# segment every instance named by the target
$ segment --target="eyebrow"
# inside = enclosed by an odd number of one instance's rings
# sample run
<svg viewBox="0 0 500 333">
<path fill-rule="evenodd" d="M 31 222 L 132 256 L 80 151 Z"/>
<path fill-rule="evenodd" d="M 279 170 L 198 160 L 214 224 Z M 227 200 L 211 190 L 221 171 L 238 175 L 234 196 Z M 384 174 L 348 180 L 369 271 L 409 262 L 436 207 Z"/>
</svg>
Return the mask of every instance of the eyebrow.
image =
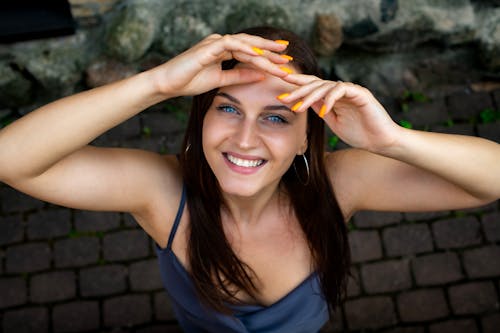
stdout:
<svg viewBox="0 0 500 333">
<path fill-rule="evenodd" d="M 281 110 L 288 111 L 295 115 L 295 111 L 294 113 L 290 108 L 283 104 L 278 104 L 276 105 L 268 105 L 264 107 L 264 110 L 269 111 L 274 111 Z M 236 104 L 241 105 L 242 103 L 236 98 L 235 97 L 223 92 L 219 92 L 215 96 L 220 96 L 225 98 Z"/>
</svg>

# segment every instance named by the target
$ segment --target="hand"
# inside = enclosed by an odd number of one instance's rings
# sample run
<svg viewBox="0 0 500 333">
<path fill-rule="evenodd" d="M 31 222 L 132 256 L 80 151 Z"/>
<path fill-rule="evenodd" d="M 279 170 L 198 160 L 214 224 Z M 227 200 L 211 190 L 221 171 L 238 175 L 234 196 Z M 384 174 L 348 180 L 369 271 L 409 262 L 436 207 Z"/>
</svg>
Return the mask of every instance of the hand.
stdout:
<svg viewBox="0 0 500 333">
<path fill-rule="evenodd" d="M 264 79 L 263 71 L 279 77 L 283 77 L 289 74 L 279 68 L 290 61 L 276 53 L 284 50 L 286 45 L 259 37 L 246 34 L 225 35 L 225 36 L 214 34 L 207 37 L 200 42 L 176 57 L 152 70 L 154 74 L 154 80 L 159 88 L 160 92 L 168 96 L 182 96 L 199 94 L 215 88 L 229 85 L 247 83 Z M 229 70 L 221 70 L 221 62 L 230 59 L 235 59 L 243 63 L 251 64 L 256 69 L 248 68 L 236 68 Z"/>
<path fill-rule="evenodd" d="M 296 103 L 292 108 L 297 112 L 304 112 L 310 107 L 323 118 L 331 130 L 342 140 L 350 146 L 365 149 L 374 152 L 380 152 L 394 144 L 398 137 L 402 128 L 393 121 L 382 106 L 375 98 L 368 89 L 352 83 L 336 82 L 323 80 L 311 75 L 292 74 L 282 78 L 286 81 L 300 86 L 287 96 L 279 99 L 285 103 Z"/>
</svg>

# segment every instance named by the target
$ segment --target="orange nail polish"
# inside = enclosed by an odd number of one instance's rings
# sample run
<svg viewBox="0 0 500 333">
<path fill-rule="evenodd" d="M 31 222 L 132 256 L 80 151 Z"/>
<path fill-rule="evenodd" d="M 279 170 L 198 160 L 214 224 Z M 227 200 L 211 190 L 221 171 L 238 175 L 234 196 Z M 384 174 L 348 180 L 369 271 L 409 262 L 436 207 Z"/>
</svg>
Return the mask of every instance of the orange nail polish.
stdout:
<svg viewBox="0 0 500 333">
<path fill-rule="evenodd" d="M 252 50 L 259 55 L 263 55 L 264 53 L 265 52 L 261 49 L 257 47 L 252 47 Z"/>
<path fill-rule="evenodd" d="M 281 95 L 277 96 L 277 99 L 281 100 L 282 99 L 290 95 L 289 93 L 282 93 L 284 94 L 279 94 Z"/>
<path fill-rule="evenodd" d="M 280 67 L 281 70 L 289 74 L 293 74 L 293 70 L 287 67 Z"/>
<path fill-rule="evenodd" d="M 293 111 L 297 111 L 303 103 L 304 102 L 300 101 L 298 102 L 294 105 L 292 106 L 291 110 Z"/>
<path fill-rule="evenodd" d="M 287 60 L 292 61 L 293 59 L 294 58 L 290 56 L 285 54 L 282 54 L 279 56 Z"/>
<path fill-rule="evenodd" d="M 326 112 L 326 106 L 324 103 L 320 109 L 319 116 L 321 118 L 323 118 Z"/>
<path fill-rule="evenodd" d="M 289 45 L 289 41 L 283 40 L 275 40 L 276 43 L 284 45 Z"/>
</svg>

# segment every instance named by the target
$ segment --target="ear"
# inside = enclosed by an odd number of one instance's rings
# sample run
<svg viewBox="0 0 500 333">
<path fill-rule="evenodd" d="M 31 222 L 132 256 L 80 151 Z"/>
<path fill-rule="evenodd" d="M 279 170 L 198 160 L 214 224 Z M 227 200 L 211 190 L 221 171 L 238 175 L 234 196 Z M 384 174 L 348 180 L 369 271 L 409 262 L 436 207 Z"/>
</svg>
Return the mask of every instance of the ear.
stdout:
<svg viewBox="0 0 500 333">
<path fill-rule="evenodd" d="M 302 155 L 306 152 L 308 147 L 308 143 L 307 134 L 304 136 L 304 140 L 302 144 L 299 148 L 297 154 L 298 155 Z"/>
</svg>

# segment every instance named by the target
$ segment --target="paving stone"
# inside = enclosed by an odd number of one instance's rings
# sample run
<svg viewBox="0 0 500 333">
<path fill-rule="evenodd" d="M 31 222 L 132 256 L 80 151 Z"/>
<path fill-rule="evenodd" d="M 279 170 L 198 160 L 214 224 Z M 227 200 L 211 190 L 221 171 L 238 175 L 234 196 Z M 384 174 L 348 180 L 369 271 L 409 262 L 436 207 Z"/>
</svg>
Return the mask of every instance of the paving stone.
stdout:
<svg viewBox="0 0 500 333">
<path fill-rule="evenodd" d="M 480 137 L 484 138 L 500 143 L 500 122 L 495 122 L 497 123 L 477 124 L 478 133 Z"/>
<path fill-rule="evenodd" d="M 361 292 L 361 281 L 358 270 L 353 266 L 351 266 L 351 274 L 353 275 L 348 277 L 347 288 L 347 296 L 350 297 L 358 296 Z"/>
<path fill-rule="evenodd" d="M 103 308 L 103 317 L 105 326 L 112 327 L 129 326 L 147 323 L 151 319 L 152 315 L 150 300 L 148 295 L 127 295 L 109 299 L 104 301 Z"/>
<path fill-rule="evenodd" d="M 454 253 L 438 253 L 414 258 L 412 261 L 412 267 L 417 285 L 435 285 L 444 284 L 462 279 L 464 277 L 462 273 L 458 256 Z"/>
<path fill-rule="evenodd" d="M 421 221 L 432 220 L 446 216 L 450 214 L 450 212 L 446 211 L 435 211 L 433 212 L 405 212 L 404 215 L 406 220 L 411 221 Z"/>
<path fill-rule="evenodd" d="M 424 103 L 418 102 L 410 103 L 408 111 L 404 113 L 404 119 L 410 122 L 415 126 L 421 128 L 433 124 L 444 124 L 450 118 L 447 111 L 444 98 L 438 98 L 432 101 Z"/>
<path fill-rule="evenodd" d="M 26 303 L 27 299 L 27 293 L 26 282 L 23 278 L 17 277 L 11 278 L 0 278 L 0 309 L 20 305 Z"/>
<path fill-rule="evenodd" d="M 62 304 L 54 306 L 52 313 L 53 326 L 54 332 L 78 332 L 96 330 L 99 328 L 99 320 L 100 316 L 99 311 L 99 304 L 95 301 L 78 301 L 70 303 Z"/>
<path fill-rule="evenodd" d="M 151 259 L 134 263 L 129 266 L 129 274 L 131 289 L 134 291 L 146 291 L 159 289 L 163 288 L 159 267 L 157 259 Z"/>
<path fill-rule="evenodd" d="M 146 257 L 149 255 L 148 237 L 144 231 L 140 230 L 125 230 L 106 235 L 103 239 L 103 249 L 104 259 L 112 261 L 136 259 Z"/>
<path fill-rule="evenodd" d="M 156 136 L 167 135 L 173 133 L 177 133 L 181 130 L 186 129 L 186 124 L 181 121 L 175 115 L 171 113 L 159 112 L 148 112 L 140 114 L 143 126 L 149 128 L 151 132 L 151 136 Z"/>
<path fill-rule="evenodd" d="M 134 227 L 139 228 L 139 226 L 138 224 L 131 214 L 127 213 L 124 213 L 123 216 L 124 226 L 129 227 Z"/>
<path fill-rule="evenodd" d="M 402 219 L 402 214 L 398 212 L 388 212 L 366 211 L 360 211 L 355 214 L 354 219 L 354 223 L 357 227 L 362 228 L 376 228 L 388 225 L 399 223 Z"/>
<path fill-rule="evenodd" d="M 425 333 L 425 328 L 423 327 L 417 326 L 414 326 L 410 327 L 396 327 L 392 329 L 382 331 L 384 332 L 382 333 Z"/>
<path fill-rule="evenodd" d="M 489 213 L 482 216 L 482 226 L 487 240 L 491 242 L 499 241 L 500 239 L 500 212 L 492 212 L 494 213 Z"/>
<path fill-rule="evenodd" d="M 22 241 L 23 237 L 24 229 L 21 215 L 13 215 L 15 216 L 1 217 L 0 220 L 0 246 L 16 243 Z"/>
<path fill-rule="evenodd" d="M 494 314 L 488 315 L 483 317 L 481 322 L 483 331 L 481 332 L 486 333 L 498 333 L 498 329 L 500 326 L 500 313 L 496 313 Z"/>
<path fill-rule="evenodd" d="M 410 291 L 399 294 L 397 298 L 397 303 L 400 317 L 403 322 L 416 322 L 432 320 L 442 318 L 448 316 L 449 312 L 448 306 L 447 306 L 443 290 L 439 289 L 422 289 L 418 290 Z"/>
<path fill-rule="evenodd" d="M 64 272 L 60 271 L 58 272 L 54 272 L 39 274 L 32 277 L 30 283 L 30 298 L 32 302 L 38 303 L 42 303 L 66 300 L 72 298 L 76 295 L 76 284 L 74 272 L 70 271 Z"/>
<path fill-rule="evenodd" d="M 54 242 L 54 256 L 55 266 L 59 268 L 66 267 L 79 267 L 95 263 L 99 260 L 99 254 L 100 248 L 99 239 L 96 237 L 86 237 L 82 237 L 65 239 Z"/>
<path fill-rule="evenodd" d="M 367 329 L 374 329 L 394 325 L 397 321 L 394 305 L 390 297 L 370 297 L 368 298 L 362 298 L 354 300 L 350 300 L 346 302 L 344 308 L 347 321 L 347 325 L 350 330 Z"/>
<path fill-rule="evenodd" d="M 382 251 L 380 239 L 377 231 L 352 231 L 348 234 L 352 260 L 353 263 L 371 260 L 376 259 L 380 259 L 382 256 Z"/>
<path fill-rule="evenodd" d="M 490 311 L 498 311 L 499 307 L 498 299 L 496 295 L 496 291 L 492 282 L 472 282 L 470 283 L 453 286 L 448 289 L 451 306 L 455 314 L 475 314 Z"/>
<path fill-rule="evenodd" d="M 140 116 L 135 116 L 113 128 L 108 131 L 104 135 L 106 139 L 111 140 L 120 140 L 122 141 L 129 138 L 140 136 L 141 133 Z"/>
<path fill-rule="evenodd" d="M 388 257 L 389 256 L 398 256 L 432 251 L 433 249 L 431 233 L 430 234 L 429 227 L 425 224 L 410 224 L 408 225 L 403 225 L 387 228 L 383 232 L 383 239 Z"/>
<path fill-rule="evenodd" d="M 455 124 L 451 126 L 431 126 L 431 131 L 436 132 L 448 134 L 453 134 L 464 135 L 475 136 L 474 125 L 472 124 Z"/>
<path fill-rule="evenodd" d="M 39 333 L 49 332 L 48 327 L 49 321 L 47 308 L 41 307 L 32 307 L 28 308 L 23 308 L 19 310 L 15 310 L 6 312 L 3 317 L 3 333 L 32 333 L 34 332 Z"/>
<path fill-rule="evenodd" d="M 184 333 L 184 331 L 177 325 L 172 325 L 174 324 L 169 325 L 165 324 L 166 325 L 155 325 L 147 327 L 142 328 L 134 331 L 136 333 Z"/>
<path fill-rule="evenodd" d="M 7 213 L 16 212 L 22 212 L 41 208 L 46 204 L 41 201 L 29 196 L 22 193 L 8 186 L 3 186 L 5 187 L 0 188 L 0 203 L 2 211 Z"/>
<path fill-rule="evenodd" d="M 491 92 L 492 98 L 493 98 L 494 106 L 497 110 L 500 110 L 500 88 L 499 90 L 495 90 Z"/>
<path fill-rule="evenodd" d="M 18 245 L 7 248 L 6 255 L 6 271 L 9 273 L 25 273 L 34 272 L 46 269 L 50 267 L 51 252 L 47 243 L 30 243 L 26 244 Z"/>
<path fill-rule="evenodd" d="M 155 317 L 157 320 L 166 321 L 176 320 L 175 314 L 171 304 L 171 302 L 167 295 L 168 294 L 165 291 L 154 293 L 154 305 Z"/>
<path fill-rule="evenodd" d="M 464 92 L 460 92 L 448 96 L 448 101 L 449 111 L 451 115 L 454 120 L 469 120 L 477 117 L 482 110 L 493 107 L 492 100 L 489 94 L 485 92 L 478 92 L 474 93 Z"/>
<path fill-rule="evenodd" d="M 79 279 L 81 295 L 87 297 L 111 295 L 125 291 L 126 287 L 126 282 L 127 270 L 125 266 L 119 265 L 107 265 L 105 266 L 92 267 L 80 270 Z"/>
<path fill-rule="evenodd" d="M 106 231 L 114 229 L 120 226 L 120 217 L 118 213 L 108 212 L 81 211 L 80 211 L 75 211 L 75 227 L 77 231 L 86 232 Z"/>
<path fill-rule="evenodd" d="M 468 250 L 464 252 L 463 257 L 463 261 L 466 273 L 471 278 L 491 277 L 500 276 L 500 247 L 495 245 Z"/>
<path fill-rule="evenodd" d="M 478 332 L 478 328 L 474 320 L 465 319 L 463 320 L 452 320 L 434 324 L 430 326 L 429 333 L 474 333 Z"/>
<path fill-rule="evenodd" d="M 70 210 L 66 209 L 58 209 L 54 210 L 45 210 L 30 215 L 28 219 L 27 228 L 27 234 L 29 239 L 48 239 L 68 235 L 71 230 Z"/>
<path fill-rule="evenodd" d="M 480 229 L 480 225 L 476 218 L 472 216 L 465 217 L 461 217 L 448 220 L 438 221 L 432 224 L 432 228 L 437 247 L 443 249 L 467 247 L 468 246 L 480 244 L 482 240 Z"/>
<path fill-rule="evenodd" d="M 392 292 L 407 289 L 411 287 L 411 279 L 409 265 L 409 260 L 392 260 L 390 261 L 386 261 L 361 265 L 361 273 L 364 289 L 368 293 L 375 293 Z"/>
</svg>

